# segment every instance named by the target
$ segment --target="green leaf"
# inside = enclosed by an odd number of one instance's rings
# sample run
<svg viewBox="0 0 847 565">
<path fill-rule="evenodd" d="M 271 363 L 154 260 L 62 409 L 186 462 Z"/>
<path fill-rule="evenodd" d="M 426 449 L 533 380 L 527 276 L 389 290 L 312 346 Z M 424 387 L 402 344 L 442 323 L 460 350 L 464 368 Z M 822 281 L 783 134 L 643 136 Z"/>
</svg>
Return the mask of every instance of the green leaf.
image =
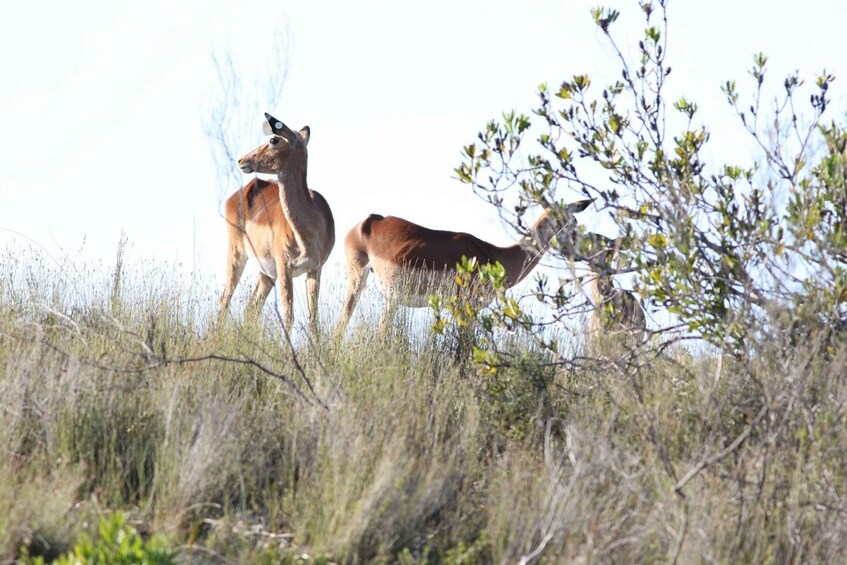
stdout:
<svg viewBox="0 0 847 565">
<path fill-rule="evenodd" d="M 661 33 L 657 27 L 651 26 L 645 30 L 645 36 L 649 39 L 655 44 L 659 42 L 661 35 Z"/>
<path fill-rule="evenodd" d="M 573 86 L 576 91 L 581 92 L 587 89 L 590 84 L 590 81 L 588 75 L 577 75 L 573 77 Z"/>
<path fill-rule="evenodd" d="M 649 237 L 647 241 L 649 245 L 655 249 L 666 249 L 668 245 L 667 237 L 663 234 L 654 234 Z"/>
</svg>

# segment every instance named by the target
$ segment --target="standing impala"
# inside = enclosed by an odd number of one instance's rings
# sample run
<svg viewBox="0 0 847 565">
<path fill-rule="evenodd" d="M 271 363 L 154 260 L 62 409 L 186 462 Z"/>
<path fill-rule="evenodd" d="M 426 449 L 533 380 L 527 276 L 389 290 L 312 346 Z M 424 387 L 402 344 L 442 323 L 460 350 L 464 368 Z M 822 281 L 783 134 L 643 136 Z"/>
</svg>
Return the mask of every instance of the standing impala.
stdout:
<svg viewBox="0 0 847 565">
<path fill-rule="evenodd" d="M 352 228 L 345 237 L 348 278 L 345 300 L 337 330 L 338 335 L 343 334 L 366 282 L 370 270 L 374 271 L 387 296 L 389 304 L 386 311 L 391 312 L 392 302 L 412 307 L 426 306 L 429 292 L 439 276 L 453 272 L 463 256 L 482 264 L 498 262 L 504 266 L 509 287 L 519 283 L 536 266 L 551 239 L 562 230 L 573 230 L 577 224 L 573 214 L 583 211 L 592 201 L 584 200 L 567 206 L 560 218 L 546 209 L 531 229 L 532 235 L 508 247 L 499 247 L 466 233 L 429 229 L 400 218 L 373 214 Z M 399 288 L 409 277 L 410 273 L 418 276 L 412 285 Z"/>
<path fill-rule="evenodd" d="M 311 133 L 307 126 L 296 132 L 265 112 L 267 123 L 264 131 L 273 135 L 267 142 L 241 158 L 237 164 L 244 173 L 268 173 L 277 175 L 276 183 L 255 178 L 225 201 L 225 211 L 229 240 L 226 283 L 220 301 L 220 313 L 226 312 L 249 255 L 259 262 L 260 276 L 250 301 L 250 309 L 258 313 L 277 280 L 285 326 L 290 331 L 293 318 L 293 298 L 292 279 L 305 273 L 307 277 L 308 306 L 312 333 L 318 333 L 318 299 L 321 270 L 334 245 L 335 233 L 332 213 L 324 197 L 307 187 L 307 145 Z"/>
</svg>

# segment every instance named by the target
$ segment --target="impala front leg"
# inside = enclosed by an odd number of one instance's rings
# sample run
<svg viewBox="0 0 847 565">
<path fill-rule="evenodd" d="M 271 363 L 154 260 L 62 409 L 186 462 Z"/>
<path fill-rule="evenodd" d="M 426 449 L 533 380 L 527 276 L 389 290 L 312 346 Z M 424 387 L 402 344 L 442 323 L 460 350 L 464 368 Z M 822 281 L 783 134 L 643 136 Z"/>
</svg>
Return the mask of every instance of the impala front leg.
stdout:
<svg viewBox="0 0 847 565">
<path fill-rule="evenodd" d="M 397 319 L 397 310 L 398 304 L 397 297 L 390 292 L 386 292 L 379 328 L 379 333 L 384 336 L 388 336 L 393 328 L 394 324 Z"/>
<path fill-rule="evenodd" d="M 224 289 L 219 301 L 219 318 L 224 316 L 229 307 L 232 298 L 236 288 L 242 276 L 246 263 L 247 259 L 239 239 L 241 234 L 237 230 L 234 234 L 230 233 L 230 241 L 227 259 L 226 276 Z M 231 227 L 230 232 L 235 231 Z"/>
<path fill-rule="evenodd" d="M 307 290 L 311 333 L 315 336 L 319 336 L 319 330 L 318 307 L 321 269 L 320 267 L 307 274 Z"/>
<path fill-rule="evenodd" d="M 351 261 L 348 267 L 348 279 L 344 302 L 340 318 L 336 330 L 336 334 L 339 339 L 343 338 L 347 326 L 354 311 L 361 293 L 365 287 L 370 269 L 362 265 L 360 261 Z"/>
<path fill-rule="evenodd" d="M 286 268 L 280 268 L 278 271 L 277 283 L 279 287 L 280 304 L 282 309 L 283 320 L 286 331 L 290 333 L 292 331 L 293 315 L 293 287 L 291 273 Z"/>
</svg>

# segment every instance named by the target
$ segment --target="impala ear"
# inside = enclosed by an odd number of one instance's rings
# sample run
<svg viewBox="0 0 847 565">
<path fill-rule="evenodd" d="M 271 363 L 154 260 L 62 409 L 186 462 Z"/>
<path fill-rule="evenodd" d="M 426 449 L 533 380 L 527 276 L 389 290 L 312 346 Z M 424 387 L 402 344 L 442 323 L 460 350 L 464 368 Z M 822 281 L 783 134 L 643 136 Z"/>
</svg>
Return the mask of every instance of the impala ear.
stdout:
<svg viewBox="0 0 847 565">
<path fill-rule="evenodd" d="M 276 135 L 282 135 L 287 128 L 284 123 L 267 113 L 265 113 L 266 122 L 263 126 L 263 132 L 267 135 L 275 134 Z"/>
<path fill-rule="evenodd" d="M 571 203 L 567 205 L 567 209 L 569 213 L 578 213 L 584 211 L 595 199 L 586 199 Z"/>
<path fill-rule="evenodd" d="M 298 132 L 301 137 L 307 146 L 310 138 L 310 130 L 309 126 L 305 126 Z"/>
</svg>

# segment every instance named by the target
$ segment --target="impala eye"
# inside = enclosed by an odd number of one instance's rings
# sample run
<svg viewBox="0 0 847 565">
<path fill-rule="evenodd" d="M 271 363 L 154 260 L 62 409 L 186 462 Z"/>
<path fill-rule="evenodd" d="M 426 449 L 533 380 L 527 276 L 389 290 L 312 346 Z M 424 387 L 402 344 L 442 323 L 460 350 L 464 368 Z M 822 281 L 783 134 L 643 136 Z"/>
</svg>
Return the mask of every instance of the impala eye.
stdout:
<svg viewBox="0 0 847 565">
<path fill-rule="evenodd" d="M 279 143 L 280 139 L 281 138 L 276 137 L 272 137 L 269 141 L 270 144 L 272 145 L 276 145 Z"/>
</svg>

